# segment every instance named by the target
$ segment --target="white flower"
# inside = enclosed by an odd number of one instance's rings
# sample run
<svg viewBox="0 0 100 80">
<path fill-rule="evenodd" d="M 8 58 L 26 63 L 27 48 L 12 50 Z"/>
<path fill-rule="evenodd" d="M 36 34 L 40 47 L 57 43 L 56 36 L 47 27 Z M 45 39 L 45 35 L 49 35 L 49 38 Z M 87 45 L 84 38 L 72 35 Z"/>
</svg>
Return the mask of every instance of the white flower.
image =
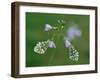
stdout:
<svg viewBox="0 0 100 80">
<path fill-rule="evenodd" d="M 65 47 L 67 48 L 71 46 L 71 44 L 67 39 L 65 42 Z"/>
<path fill-rule="evenodd" d="M 52 26 L 48 24 L 45 24 L 45 31 L 50 31 L 52 28 Z"/>
<path fill-rule="evenodd" d="M 43 53 L 39 47 L 35 46 L 34 48 L 34 52 L 41 54 L 43 54 Z"/>
<path fill-rule="evenodd" d="M 56 46 L 54 42 L 52 41 L 49 42 L 49 47 L 52 48 L 56 48 Z"/>
<path fill-rule="evenodd" d="M 67 37 L 64 37 L 65 47 L 68 48 L 72 45 L 71 44 L 67 39 Z"/>
<path fill-rule="evenodd" d="M 69 41 L 73 40 L 75 37 L 80 37 L 82 33 L 81 32 L 77 27 L 70 27 L 67 32 L 67 36 Z"/>
</svg>

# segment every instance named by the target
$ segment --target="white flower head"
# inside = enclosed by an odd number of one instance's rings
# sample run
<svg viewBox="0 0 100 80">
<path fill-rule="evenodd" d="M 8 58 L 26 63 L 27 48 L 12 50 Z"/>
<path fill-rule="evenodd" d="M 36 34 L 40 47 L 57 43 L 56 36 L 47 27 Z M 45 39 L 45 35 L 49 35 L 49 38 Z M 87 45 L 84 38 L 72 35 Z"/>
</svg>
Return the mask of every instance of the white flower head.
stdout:
<svg viewBox="0 0 100 80">
<path fill-rule="evenodd" d="M 56 48 L 56 46 L 54 42 L 55 41 L 50 41 L 49 44 L 49 48 Z"/>
<path fill-rule="evenodd" d="M 51 25 L 47 24 L 45 24 L 45 31 L 50 31 L 53 27 Z"/>
<path fill-rule="evenodd" d="M 71 44 L 67 39 L 65 42 L 65 47 L 67 48 L 71 46 Z"/>
<path fill-rule="evenodd" d="M 71 44 L 68 40 L 67 37 L 64 37 L 65 47 L 68 48 L 72 45 Z"/>
<path fill-rule="evenodd" d="M 69 28 L 67 32 L 67 36 L 69 41 L 73 40 L 75 37 L 81 37 L 82 33 L 80 29 L 75 26 L 73 26 Z"/>
</svg>

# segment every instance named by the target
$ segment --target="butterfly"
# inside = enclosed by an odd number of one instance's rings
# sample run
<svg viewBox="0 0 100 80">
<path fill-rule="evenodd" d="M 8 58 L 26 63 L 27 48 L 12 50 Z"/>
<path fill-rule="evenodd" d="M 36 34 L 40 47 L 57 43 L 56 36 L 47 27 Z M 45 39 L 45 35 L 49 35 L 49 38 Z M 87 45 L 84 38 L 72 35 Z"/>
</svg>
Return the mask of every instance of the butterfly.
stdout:
<svg viewBox="0 0 100 80">
<path fill-rule="evenodd" d="M 69 49 L 69 59 L 73 60 L 74 61 L 78 61 L 79 59 L 79 53 L 74 47 L 71 43 L 72 42 L 68 41 L 68 40 L 65 36 L 64 41 L 65 39 L 65 47 Z"/>
<path fill-rule="evenodd" d="M 34 48 L 34 52 L 38 53 L 39 54 L 44 54 L 48 48 L 56 48 L 56 46 L 54 42 L 50 40 L 46 40 L 48 41 L 44 41 L 38 42 Z"/>
</svg>

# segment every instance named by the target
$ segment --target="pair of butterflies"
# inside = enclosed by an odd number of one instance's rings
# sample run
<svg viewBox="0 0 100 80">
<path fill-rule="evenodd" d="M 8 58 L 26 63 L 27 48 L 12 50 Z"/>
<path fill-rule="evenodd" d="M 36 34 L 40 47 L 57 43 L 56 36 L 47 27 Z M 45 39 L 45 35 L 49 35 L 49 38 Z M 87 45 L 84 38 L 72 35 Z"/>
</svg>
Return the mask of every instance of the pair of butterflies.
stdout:
<svg viewBox="0 0 100 80">
<path fill-rule="evenodd" d="M 69 49 L 69 59 L 70 59 L 74 61 L 78 61 L 79 59 L 79 53 L 74 47 L 71 43 L 71 39 L 72 41 L 76 36 L 80 37 L 81 35 L 81 31 L 76 27 L 70 27 L 67 32 L 67 37 L 64 37 L 65 47 Z M 46 52 L 48 48 L 56 48 L 56 46 L 53 40 L 47 39 L 49 40 L 38 42 L 34 48 L 34 52 L 35 52 L 39 54 L 45 54 L 45 52 Z M 49 24 L 45 24 L 45 29 L 44 30 L 48 32 L 49 31 L 53 30 L 57 30 L 57 27 L 53 27 L 50 25 Z"/>
</svg>

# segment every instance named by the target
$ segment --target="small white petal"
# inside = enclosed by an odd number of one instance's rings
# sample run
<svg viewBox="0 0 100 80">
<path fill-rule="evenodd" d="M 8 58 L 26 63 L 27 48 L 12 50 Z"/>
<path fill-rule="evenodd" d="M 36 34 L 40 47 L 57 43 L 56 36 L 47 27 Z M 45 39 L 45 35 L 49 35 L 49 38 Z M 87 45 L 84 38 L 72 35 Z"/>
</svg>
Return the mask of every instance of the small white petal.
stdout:
<svg viewBox="0 0 100 80">
<path fill-rule="evenodd" d="M 49 47 L 52 48 L 56 48 L 56 46 L 54 42 L 52 41 L 49 42 Z"/>
</svg>

